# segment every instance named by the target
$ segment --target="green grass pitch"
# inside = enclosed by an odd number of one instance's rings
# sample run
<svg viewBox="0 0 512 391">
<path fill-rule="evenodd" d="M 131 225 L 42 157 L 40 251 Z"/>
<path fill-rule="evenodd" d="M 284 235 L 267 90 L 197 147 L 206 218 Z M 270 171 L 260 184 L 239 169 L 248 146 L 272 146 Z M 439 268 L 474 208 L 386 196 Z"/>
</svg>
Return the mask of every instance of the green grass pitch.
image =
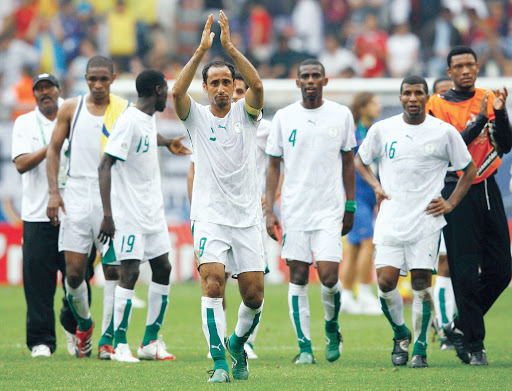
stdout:
<svg viewBox="0 0 512 391">
<path fill-rule="evenodd" d="M 32 358 L 25 344 L 25 305 L 22 287 L 0 287 L 0 390 L 211 390 L 223 388 L 242 390 L 465 390 L 512 390 L 512 289 L 508 288 L 486 317 L 487 332 L 486 345 L 489 367 L 474 367 L 462 364 L 452 351 L 439 351 L 439 341 L 428 345 L 428 369 L 394 368 L 391 363 L 392 332 L 384 316 L 361 316 L 341 314 L 341 328 L 344 339 L 344 350 L 340 359 L 333 363 L 326 362 L 324 354 L 323 310 L 320 299 L 320 286 L 310 285 L 311 329 L 316 365 L 305 367 L 292 364 L 291 360 L 299 351 L 288 313 L 286 285 L 266 286 L 264 310 L 255 349 L 260 358 L 250 361 L 250 376 L 248 381 L 233 381 L 229 384 L 207 384 L 207 371 L 213 367 L 211 360 L 206 359 L 207 347 L 201 328 L 200 309 L 200 288 L 198 284 L 185 283 L 172 286 L 170 304 L 162 331 L 168 350 L 177 356 L 176 362 L 142 362 L 138 364 L 97 361 L 97 344 L 100 334 L 102 289 L 94 288 L 92 313 L 97 325 L 93 340 L 94 348 L 92 358 L 80 359 L 69 356 L 65 347 L 65 336 L 58 326 L 58 348 L 51 358 Z M 128 335 L 128 340 L 134 354 L 143 337 L 146 313 L 146 309 L 134 309 Z M 233 332 L 240 300 L 236 285 L 230 283 L 227 288 L 228 315 L 228 333 Z M 137 286 L 138 297 L 145 298 L 147 287 Z M 406 325 L 411 328 L 410 308 L 406 309 Z M 56 308 L 60 310 L 61 287 L 56 296 Z"/>
</svg>

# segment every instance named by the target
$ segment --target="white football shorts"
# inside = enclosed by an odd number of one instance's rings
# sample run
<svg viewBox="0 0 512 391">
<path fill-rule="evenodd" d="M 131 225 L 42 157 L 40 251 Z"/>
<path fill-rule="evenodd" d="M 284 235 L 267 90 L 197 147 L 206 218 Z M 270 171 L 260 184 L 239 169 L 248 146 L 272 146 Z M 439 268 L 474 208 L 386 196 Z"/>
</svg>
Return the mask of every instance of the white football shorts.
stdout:
<svg viewBox="0 0 512 391">
<path fill-rule="evenodd" d="M 374 259 L 376 269 L 387 266 L 391 266 L 401 270 L 401 275 L 406 275 L 411 269 L 422 269 L 435 271 L 437 267 L 438 253 L 441 231 L 437 231 L 423 239 L 413 243 L 395 246 L 384 245 L 376 244 Z"/>
<path fill-rule="evenodd" d="M 285 230 L 283 238 L 282 258 L 291 261 L 301 261 L 311 264 L 314 256 L 315 261 L 341 262 L 342 258 L 342 247 L 341 224 L 337 224 L 329 228 L 309 231 L 303 231 Z"/>
<path fill-rule="evenodd" d="M 103 209 L 99 189 L 99 183 L 97 179 L 80 178 L 82 179 L 68 178 L 63 196 L 64 206 L 67 214 L 62 214 L 59 232 L 59 251 L 69 251 L 84 254 L 89 253 L 93 243 L 95 244 L 98 251 L 102 252 L 103 244 L 99 241 L 98 236 L 103 216 Z"/>
<path fill-rule="evenodd" d="M 166 253 L 170 253 L 172 249 L 168 230 L 167 229 L 159 232 L 151 233 L 131 233 L 121 232 L 116 230 L 113 242 L 113 247 L 115 255 L 115 260 L 105 254 L 103 263 L 110 265 L 120 265 L 122 260 L 138 260 L 142 263 L 156 258 Z"/>
<path fill-rule="evenodd" d="M 212 223 L 197 221 L 193 221 L 192 226 L 194 249 L 194 253 L 197 267 L 205 263 L 220 263 L 224 265 L 226 272 L 230 272 L 235 279 L 239 273 L 259 271 L 265 272 L 265 265 L 263 257 L 263 248 L 260 224 L 244 228 L 234 227 Z"/>
</svg>

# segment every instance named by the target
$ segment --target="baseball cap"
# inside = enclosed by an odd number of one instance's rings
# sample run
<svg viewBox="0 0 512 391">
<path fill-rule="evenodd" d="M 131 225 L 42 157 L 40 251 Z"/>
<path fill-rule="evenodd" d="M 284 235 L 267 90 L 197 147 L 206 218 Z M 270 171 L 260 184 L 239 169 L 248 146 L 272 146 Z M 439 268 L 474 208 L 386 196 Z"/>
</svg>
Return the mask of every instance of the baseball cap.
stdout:
<svg viewBox="0 0 512 391">
<path fill-rule="evenodd" d="M 54 75 L 46 73 L 41 73 L 33 79 L 33 89 L 34 89 L 37 83 L 41 81 L 46 80 L 50 82 L 56 86 L 56 87 L 60 88 L 59 83 L 57 79 Z"/>
</svg>

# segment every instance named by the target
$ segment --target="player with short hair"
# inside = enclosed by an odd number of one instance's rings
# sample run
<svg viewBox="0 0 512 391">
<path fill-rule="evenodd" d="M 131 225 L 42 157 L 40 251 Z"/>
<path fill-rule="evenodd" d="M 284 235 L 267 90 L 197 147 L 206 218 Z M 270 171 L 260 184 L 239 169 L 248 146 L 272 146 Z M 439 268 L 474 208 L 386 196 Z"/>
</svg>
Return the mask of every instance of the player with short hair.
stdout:
<svg viewBox="0 0 512 391">
<path fill-rule="evenodd" d="M 158 136 L 154 113 L 165 110 L 168 91 L 167 82 L 163 73 L 155 70 L 146 70 L 137 75 L 136 84 L 138 99 L 135 106 L 127 108 L 117 119 L 105 148 L 105 152 L 98 169 L 100 190 L 104 214 L 99 235 L 100 240 L 105 244 L 113 240 L 116 264 L 120 264 L 120 280 L 115 292 L 113 324 L 115 335 L 114 355 L 110 356 L 112 360 L 124 362 L 139 362 L 131 353 L 126 337 L 131 315 L 131 302 L 139 272 L 139 267 L 142 262 L 149 261 L 153 273 L 148 293 L 148 310 L 145 335 L 138 351 L 138 358 L 153 360 L 174 360 L 175 356 L 167 352 L 165 344 L 158 337 L 168 305 L 171 267 L 167 256 L 171 248 L 164 210 L 157 151 L 158 143 Z"/>
<path fill-rule="evenodd" d="M 105 125 L 105 114 L 109 107 L 112 115 L 111 100 L 116 100 L 123 109 L 128 106 L 128 102 L 110 94 L 110 86 L 116 78 L 111 60 L 101 56 L 95 56 L 89 60 L 85 77 L 90 91 L 88 95 L 67 99 L 60 108 L 55 129 L 49 146 L 47 158 L 47 168 L 50 197 L 48 203 L 47 213 L 52 223 L 59 224 L 59 207 L 65 213 L 60 224 L 59 241 L 59 250 L 65 252 L 66 264 L 66 277 L 65 282 L 68 300 L 78 323 L 76 335 L 77 339 L 76 353 L 78 357 L 89 357 L 92 350 L 91 341 L 94 324 L 90 315 L 86 284 L 84 280 L 87 264 L 87 256 L 94 242 L 100 253 L 102 248 L 96 238 L 101 220 L 99 188 L 97 178 L 97 169 L 102 151 L 102 132 Z M 98 349 L 98 358 L 109 359 L 112 351 L 112 332 L 110 327 L 114 297 L 113 296 L 118 277 L 117 267 L 104 265 L 104 272 L 106 281 L 104 286 L 102 336 Z M 63 201 L 58 186 L 58 172 L 61 149 L 65 139 L 69 140 L 69 158 L 66 188 Z"/>
<path fill-rule="evenodd" d="M 452 211 L 467 192 L 476 174 L 475 166 L 463 141 L 454 127 L 442 121 L 426 115 L 425 106 L 429 98 L 428 87 L 424 78 L 417 76 L 409 76 L 402 80 L 400 88 L 400 100 L 404 113 L 378 122 L 371 127 L 356 156 L 355 163 L 358 172 L 373 188 L 380 207 L 376 222 L 374 240 L 376 245 L 375 258 L 382 309 L 394 332 L 393 365 L 407 365 L 411 333 L 405 325 L 402 298 L 396 286 L 401 273 L 411 272 L 413 295 L 412 322 L 414 329 L 414 347 L 410 366 L 414 368 L 427 368 L 426 351 L 432 319 L 432 290 L 431 286 L 432 272 L 435 268 L 441 229 L 446 223 L 443 215 Z M 455 168 L 464 171 L 449 199 L 441 198 L 444 177 L 449 163 Z M 368 166 L 378 158 L 380 182 Z"/>
<path fill-rule="evenodd" d="M 95 56 L 88 61 L 85 77 L 90 93 L 86 95 L 68 99 L 64 102 L 58 112 L 57 121 L 48 149 L 47 158 L 47 170 L 50 197 L 48 201 L 47 214 L 53 224 L 59 224 L 59 211 L 61 207 L 64 213 L 59 233 L 59 251 L 64 251 L 66 260 L 66 276 L 65 283 L 68 299 L 78 323 L 76 353 L 78 357 L 89 357 L 92 350 L 91 341 L 94 324 L 90 314 L 86 284 L 84 280 L 87 267 L 87 256 L 93 244 L 102 253 L 103 246 L 97 238 L 102 220 L 102 210 L 97 171 L 103 150 L 115 120 L 130 105 L 127 100 L 110 93 L 110 88 L 116 77 L 111 59 L 101 56 Z M 103 269 L 106 279 L 104 288 L 102 334 L 98 346 L 98 359 L 109 359 L 113 351 L 113 336 L 112 313 L 116 286 L 119 278 L 117 266 L 108 265 L 109 257 L 103 257 Z M 69 160 L 67 174 L 66 190 L 62 199 L 58 185 L 58 175 L 60 160 L 60 152 L 65 139 L 69 139 Z M 162 139 L 158 143 L 173 148 L 174 142 L 180 140 Z"/>
<path fill-rule="evenodd" d="M 265 152 L 266 143 L 270 130 L 270 121 L 262 118 L 258 127 L 256 138 L 257 138 L 257 167 L 258 177 L 260 181 L 262 194 L 262 204 L 264 209 L 265 195 L 264 190 L 266 173 L 268 162 L 268 158 Z M 238 73 L 235 73 L 234 88 L 232 99 L 233 103 L 245 97 L 248 89 L 249 88 L 242 76 Z M 248 359 L 257 359 L 258 357 L 254 350 L 254 345 L 259 327 L 259 323 L 252 332 L 244 346 Z M 191 201 L 192 197 L 194 174 L 194 159 L 192 154 L 191 159 L 191 163 L 187 177 L 187 183 L 189 199 Z M 264 220 L 262 220 L 262 228 L 261 226 L 265 261 L 268 269 L 268 260 L 265 245 L 265 241 L 268 236 L 264 224 Z M 224 317 L 226 314 L 226 298 L 224 294 L 223 303 Z M 228 279 L 230 274 L 228 269 L 226 269 L 225 278 Z M 207 358 L 212 358 L 209 350 Z"/>
<path fill-rule="evenodd" d="M 256 70 L 231 42 L 228 19 L 224 12 L 220 10 L 221 42 L 249 87 L 245 98 L 232 104 L 232 97 L 234 88 L 235 68 L 227 62 L 218 61 L 207 64 L 203 69 L 203 91 L 208 94 L 209 106 L 197 104 L 186 92 L 201 61 L 213 43 L 215 34 L 211 32 L 213 15 L 209 15 L 202 34 L 200 45 L 178 77 L 172 91 L 175 110 L 188 132 L 194 149 L 195 167 L 191 211 L 195 256 L 201 278 L 202 290 L 201 309 L 203 329 L 214 363 L 214 370 L 208 382 L 230 382 L 225 354 L 225 347 L 229 351 L 232 362 L 232 374 L 235 379 L 244 380 L 248 378 L 248 366 L 244 345 L 253 329 L 258 325 L 263 305 L 263 273 L 265 268 L 260 228 L 261 214 L 261 202 L 257 180 L 256 153 L 256 133 L 263 103 L 263 85 Z M 233 277 L 237 277 L 242 300 L 234 333 L 224 342 L 225 321 L 222 306 L 225 284 L 225 268 L 228 264 Z"/>
<path fill-rule="evenodd" d="M 347 234 L 353 226 L 355 208 L 355 172 L 353 162 L 353 149 L 356 145 L 353 116 L 348 108 L 323 98 L 323 88 L 328 83 L 323 65 L 318 60 L 308 59 L 299 64 L 296 85 L 301 91 L 302 99 L 280 110 L 275 114 L 270 135 L 267 142 L 266 153 L 270 155 L 267 179 L 266 221 L 268 234 L 276 240 L 275 228 L 280 229 L 279 221 L 273 209 L 280 173 L 281 158 L 284 162 L 284 177 L 281 208 L 283 223 L 283 239 L 282 258 L 286 258 L 290 269 L 290 279 L 288 297 L 290 316 L 297 336 L 300 352 L 293 361 L 298 364 L 311 364 L 315 363 L 311 343 L 309 317 L 310 313 L 307 292 L 310 268 L 313 253 L 321 284 L 321 293 L 325 314 L 326 349 L 325 353 L 328 361 L 335 361 L 340 357 L 342 350 L 342 338 L 339 330 L 338 317 L 341 305 L 342 285 L 338 277 L 342 253 L 341 236 Z"/>
<path fill-rule="evenodd" d="M 455 126 L 462 136 L 476 164 L 477 176 L 463 201 L 447 217 L 447 225 L 444 230 L 449 266 L 459 315 L 444 329 L 445 334 L 455 346 L 458 356 L 463 362 L 475 365 L 488 365 L 484 344 L 485 332 L 484 316 L 511 281 L 512 273 L 512 263 L 510 249 L 510 236 L 501 194 L 494 175 L 501 162 L 501 156 L 512 149 L 512 130 L 506 109 L 507 89 L 493 91 L 474 87 L 480 67 L 475 52 L 468 46 L 456 46 L 447 55 L 447 73 L 453 80 L 454 88 L 442 94 L 433 96 L 429 102 L 427 109 L 430 114 Z M 453 192 L 458 173 L 448 171 L 442 196 L 447 197 Z"/>
</svg>

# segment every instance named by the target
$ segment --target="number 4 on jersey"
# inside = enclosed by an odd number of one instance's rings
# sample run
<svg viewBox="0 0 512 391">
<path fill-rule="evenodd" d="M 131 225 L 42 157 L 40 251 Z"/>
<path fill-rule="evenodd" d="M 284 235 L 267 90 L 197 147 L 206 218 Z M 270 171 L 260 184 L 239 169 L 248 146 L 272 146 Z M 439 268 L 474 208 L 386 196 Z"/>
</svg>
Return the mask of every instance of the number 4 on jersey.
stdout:
<svg viewBox="0 0 512 391">
<path fill-rule="evenodd" d="M 294 147 L 296 138 L 296 129 L 294 129 L 291 133 L 289 138 L 289 142 L 292 143 L 293 148 Z"/>
</svg>

